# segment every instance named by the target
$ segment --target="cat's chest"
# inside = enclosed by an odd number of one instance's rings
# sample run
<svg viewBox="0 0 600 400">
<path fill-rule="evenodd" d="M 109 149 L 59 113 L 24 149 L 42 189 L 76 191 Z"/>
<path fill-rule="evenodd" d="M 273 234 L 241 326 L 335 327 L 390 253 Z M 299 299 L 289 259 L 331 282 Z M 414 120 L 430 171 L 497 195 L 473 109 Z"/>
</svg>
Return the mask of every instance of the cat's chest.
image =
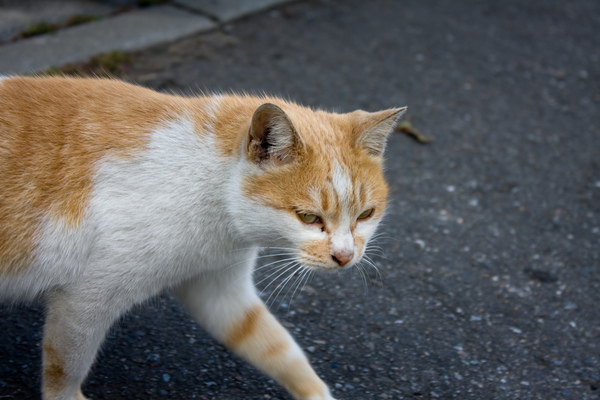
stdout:
<svg viewBox="0 0 600 400">
<path fill-rule="evenodd" d="M 219 155 L 215 148 L 214 138 L 210 131 L 200 136 L 195 132 L 191 122 L 181 118 L 153 131 L 148 150 L 133 160 L 121 162 L 108 161 L 100 166 L 96 179 L 92 211 L 99 223 L 105 225 L 106 229 L 116 237 L 120 235 L 128 236 L 128 242 L 144 240 L 148 246 L 166 252 L 177 249 L 182 250 L 187 247 L 209 247 L 220 246 L 227 235 L 227 216 L 223 190 L 229 180 L 229 162 Z"/>
</svg>

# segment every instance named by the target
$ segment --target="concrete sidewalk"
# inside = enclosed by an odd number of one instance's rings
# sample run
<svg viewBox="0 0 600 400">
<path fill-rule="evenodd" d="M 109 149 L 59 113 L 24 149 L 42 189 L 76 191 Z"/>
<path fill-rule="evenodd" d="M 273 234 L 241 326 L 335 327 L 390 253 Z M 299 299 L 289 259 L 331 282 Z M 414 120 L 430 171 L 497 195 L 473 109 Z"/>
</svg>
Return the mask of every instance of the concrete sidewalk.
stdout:
<svg viewBox="0 0 600 400">
<path fill-rule="evenodd" d="M 32 73 L 74 62 L 83 62 L 98 54 L 114 51 L 132 51 L 214 29 L 221 25 L 268 8 L 290 2 L 290 0 L 228 0 L 224 1 L 204 0 L 175 0 L 167 4 L 145 8 L 134 7 L 125 12 L 119 12 L 117 7 L 90 1 L 79 2 L 70 0 L 52 0 L 44 3 L 44 7 L 26 6 L 28 2 L 10 2 L 6 5 L 0 6 L 0 24 L 6 28 L 0 34 L 0 41 L 13 35 L 20 28 L 24 31 L 28 25 L 43 23 L 59 25 L 71 17 L 93 13 L 98 16 L 99 20 L 61 29 L 54 32 L 6 43 L 0 46 L 0 74 L 23 74 Z"/>
</svg>

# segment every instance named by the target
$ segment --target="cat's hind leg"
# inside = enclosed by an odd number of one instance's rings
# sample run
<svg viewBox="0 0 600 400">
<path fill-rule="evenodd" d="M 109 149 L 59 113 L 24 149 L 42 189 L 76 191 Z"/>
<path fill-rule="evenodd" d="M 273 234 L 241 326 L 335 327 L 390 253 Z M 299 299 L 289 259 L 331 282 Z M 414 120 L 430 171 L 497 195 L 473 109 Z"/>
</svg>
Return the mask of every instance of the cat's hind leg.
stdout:
<svg viewBox="0 0 600 400">
<path fill-rule="evenodd" d="M 107 331 L 114 320 L 119 314 L 104 301 L 99 301 L 89 294 L 81 291 L 66 291 L 60 290 L 51 294 L 48 299 L 46 320 L 44 328 L 43 349 L 42 396 L 43 400 L 85 400 L 80 388 L 95 358 L 96 353 Z"/>
<path fill-rule="evenodd" d="M 268 310 L 257 295 L 251 277 L 251 271 L 239 271 L 242 275 L 224 271 L 203 274 L 197 278 L 181 285 L 173 291 L 188 308 L 193 316 L 206 330 L 232 350 L 284 386 L 296 400 L 333 400 L 328 388 L 312 369 L 305 355 L 287 331 Z"/>
</svg>

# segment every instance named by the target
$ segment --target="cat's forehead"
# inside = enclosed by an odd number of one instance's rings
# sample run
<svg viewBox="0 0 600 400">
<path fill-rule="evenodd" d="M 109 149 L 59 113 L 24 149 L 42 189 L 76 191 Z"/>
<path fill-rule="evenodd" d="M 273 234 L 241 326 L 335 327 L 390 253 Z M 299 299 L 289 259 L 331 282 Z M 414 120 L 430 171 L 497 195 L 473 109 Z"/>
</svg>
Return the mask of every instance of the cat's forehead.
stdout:
<svg viewBox="0 0 600 400">
<path fill-rule="evenodd" d="M 383 179 L 380 168 L 376 166 L 357 163 L 346 163 L 334 157 L 328 166 L 326 175 L 320 180 L 314 181 L 309 189 L 310 195 L 310 200 L 315 210 L 337 224 L 347 224 L 354 220 L 358 214 L 362 213 L 365 209 L 374 207 L 383 208 L 387 194 L 387 187 Z"/>
<path fill-rule="evenodd" d="M 317 111 L 307 114 L 305 109 L 301 109 L 301 112 L 292 113 L 291 118 L 300 135 L 308 146 L 312 146 L 318 148 L 329 148 L 331 157 L 329 161 L 330 166 L 334 166 L 334 159 L 339 159 L 343 157 L 343 154 L 354 148 L 356 137 L 351 117 L 346 114 L 336 114 L 323 111 Z"/>
<path fill-rule="evenodd" d="M 332 155 L 333 151 L 321 147 L 310 152 L 310 156 L 305 158 L 300 162 L 285 168 L 274 169 L 265 173 L 248 177 L 244 186 L 245 191 L 249 197 L 254 198 L 270 206 L 281 209 L 300 209 L 327 215 L 335 219 L 342 218 L 340 213 L 349 214 L 361 213 L 364 207 L 384 204 L 387 193 L 387 186 L 384 181 L 381 166 L 369 160 L 361 160 L 359 155 L 346 154 L 339 158 Z"/>
</svg>

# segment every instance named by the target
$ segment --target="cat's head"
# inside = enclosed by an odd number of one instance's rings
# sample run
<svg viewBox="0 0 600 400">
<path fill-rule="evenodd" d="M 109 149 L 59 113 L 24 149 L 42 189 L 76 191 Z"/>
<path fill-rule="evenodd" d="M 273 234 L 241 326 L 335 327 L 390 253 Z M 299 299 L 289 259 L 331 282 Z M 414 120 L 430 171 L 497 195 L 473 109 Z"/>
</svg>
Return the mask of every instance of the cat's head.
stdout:
<svg viewBox="0 0 600 400">
<path fill-rule="evenodd" d="M 290 103 L 265 103 L 255 110 L 241 144 L 240 154 L 241 174 L 239 181 L 241 193 L 246 201 L 234 207 L 243 214 L 236 219 L 243 224 L 242 228 L 256 244 L 266 247 L 278 247 L 306 267 L 329 270 L 351 267 L 363 257 L 365 249 L 385 211 L 388 188 L 384 180 L 382 168 L 384 150 L 387 137 L 406 108 L 391 109 L 375 113 L 360 111 L 344 114 L 337 114 L 310 110 Z"/>
</svg>

